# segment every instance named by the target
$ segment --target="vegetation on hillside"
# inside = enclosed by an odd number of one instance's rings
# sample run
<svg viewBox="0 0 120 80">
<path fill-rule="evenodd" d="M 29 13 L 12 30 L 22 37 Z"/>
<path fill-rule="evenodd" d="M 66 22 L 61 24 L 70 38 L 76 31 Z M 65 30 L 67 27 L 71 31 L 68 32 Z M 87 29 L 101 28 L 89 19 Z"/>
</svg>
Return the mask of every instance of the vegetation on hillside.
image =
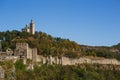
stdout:
<svg viewBox="0 0 120 80">
<path fill-rule="evenodd" d="M 70 66 L 66 65 L 68 66 L 54 65 L 49 65 L 43 64 L 45 65 L 41 65 L 40 67 L 36 65 L 35 65 L 33 70 L 24 70 L 24 69 L 23 67 L 20 71 L 18 66 L 18 70 L 17 70 L 16 71 L 16 76 L 17 80 L 119 80 L 120 78 L 120 71 L 115 67 L 117 66 L 111 65 L 104 65 L 92 64 L 94 65 L 88 64 L 83 64 L 74 66 Z M 16 70 L 17 68 L 16 66 Z M 110 66 L 112 67 L 109 67 Z"/>
<path fill-rule="evenodd" d="M 50 35 L 43 32 L 36 32 L 35 35 L 32 35 L 26 32 L 22 32 L 15 30 L 12 31 L 0 32 L 0 38 L 2 45 L 2 50 L 4 51 L 8 48 L 10 48 L 14 50 L 16 46 L 15 45 L 16 42 L 27 42 L 30 46 L 31 48 L 35 48 L 34 47 L 38 49 L 38 54 L 40 54 L 44 56 L 52 55 L 53 56 L 64 56 L 72 58 L 77 58 L 81 56 L 89 56 L 110 58 L 115 58 L 119 60 L 120 60 L 120 44 L 109 47 L 103 47 L 105 46 L 98 47 L 94 47 L 90 46 L 80 45 L 73 41 L 71 41 L 68 39 L 63 39 L 59 37 L 53 37 Z"/>
<path fill-rule="evenodd" d="M 4 80 L 16 80 L 16 72 L 13 61 L 4 61 L 4 62 L 0 62 L 0 65 L 4 69 L 4 73 L 1 73 L 5 75 L 4 77 L 6 78 Z M 0 80 L 1 80 L 1 79 Z M 3 80 L 3 79 L 2 79 Z"/>
<path fill-rule="evenodd" d="M 119 68 L 120 66 L 114 65 L 108 65 L 92 64 L 83 64 L 70 66 L 68 65 L 64 66 L 60 65 L 50 65 L 44 64 L 40 66 L 36 65 L 34 65 L 34 69 L 32 70 L 26 69 L 26 64 L 25 66 L 21 60 L 17 61 L 16 63 L 12 63 L 11 61 L 0 62 L 0 66 L 2 66 L 5 71 L 5 80 L 119 80 L 120 78 L 120 73 Z"/>
</svg>

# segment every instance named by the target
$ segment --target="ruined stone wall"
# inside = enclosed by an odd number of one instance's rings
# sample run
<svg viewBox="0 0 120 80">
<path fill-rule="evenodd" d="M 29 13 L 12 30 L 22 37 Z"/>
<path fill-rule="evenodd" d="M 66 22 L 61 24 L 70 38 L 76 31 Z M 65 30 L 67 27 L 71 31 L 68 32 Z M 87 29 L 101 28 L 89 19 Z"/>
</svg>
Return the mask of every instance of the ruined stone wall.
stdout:
<svg viewBox="0 0 120 80">
<path fill-rule="evenodd" d="M 34 62 L 38 61 L 37 60 L 37 48 L 29 48 L 28 46 L 27 51 L 27 59 L 29 59 L 33 61 Z"/>
<path fill-rule="evenodd" d="M 27 50 L 27 59 L 31 59 L 32 61 L 32 50 L 33 49 L 29 48 Z"/>
<path fill-rule="evenodd" d="M 99 59 L 101 58 L 97 59 L 91 58 L 93 59 L 90 58 L 82 57 L 78 59 L 72 59 L 64 57 L 62 59 L 62 64 L 65 65 L 72 65 L 85 63 L 92 64 L 107 64 L 120 65 L 120 61 L 119 61 L 115 59 L 104 59 L 106 58 L 102 59 L 104 58 Z"/>
<path fill-rule="evenodd" d="M 42 55 L 37 55 L 37 48 L 29 48 L 28 44 L 26 43 L 17 43 L 16 45 L 16 49 L 24 51 L 24 53 L 27 55 L 24 55 L 26 59 L 29 59 L 33 61 L 34 62 L 41 62 L 43 64 L 47 63 L 48 64 L 57 64 L 68 65 L 72 65 L 85 63 L 94 64 L 107 64 L 120 65 L 120 61 L 119 61 L 115 59 L 108 59 L 104 58 L 92 57 L 82 57 L 74 59 L 72 58 L 63 57 L 57 56 L 53 57 L 50 55 L 46 57 L 40 56 Z M 17 54 L 19 54 L 18 52 Z"/>
<path fill-rule="evenodd" d="M 32 60 L 34 64 L 37 60 L 37 48 L 33 48 L 32 51 Z"/>
<path fill-rule="evenodd" d="M 92 64 L 107 64 L 120 65 L 120 61 L 119 61 L 115 59 L 109 59 L 103 58 L 91 57 L 93 58 L 87 57 L 81 57 L 77 59 L 68 58 L 66 57 L 62 57 L 62 60 L 57 57 L 58 56 L 54 57 L 50 56 L 49 57 L 45 57 L 38 55 L 37 58 L 37 62 L 40 62 L 44 64 L 46 63 L 51 64 L 56 64 L 69 65 L 81 64 L 85 63 Z M 60 62 L 61 61 L 63 62 Z"/>
</svg>

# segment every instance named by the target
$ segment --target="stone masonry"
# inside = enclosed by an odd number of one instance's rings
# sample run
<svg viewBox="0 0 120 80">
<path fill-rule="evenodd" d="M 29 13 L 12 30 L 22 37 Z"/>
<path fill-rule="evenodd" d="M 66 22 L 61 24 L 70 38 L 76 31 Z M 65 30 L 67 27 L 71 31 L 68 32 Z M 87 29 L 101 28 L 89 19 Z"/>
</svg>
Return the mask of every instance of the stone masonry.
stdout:
<svg viewBox="0 0 120 80">
<path fill-rule="evenodd" d="M 29 43 L 16 43 L 16 48 L 15 53 L 14 51 L 15 56 L 19 56 L 20 59 L 25 59 L 23 60 L 29 59 L 33 61 L 31 62 L 36 62 L 37 52 L 37 48 L 30 48 L 28 44 Z"/>
</svg>

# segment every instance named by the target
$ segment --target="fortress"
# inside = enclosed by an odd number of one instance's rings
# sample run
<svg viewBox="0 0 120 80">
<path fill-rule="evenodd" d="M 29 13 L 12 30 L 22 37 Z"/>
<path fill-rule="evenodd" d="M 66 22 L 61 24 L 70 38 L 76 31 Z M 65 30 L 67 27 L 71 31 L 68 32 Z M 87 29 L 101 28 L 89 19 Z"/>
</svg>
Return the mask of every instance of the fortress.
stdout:
<svg viewBox="0 0 120 80">
<path fill-rule="evenodd" d="M 30 48 L 28 43 L 26 42 L 18 42 L 17 41 L 15 50 L 11 50 L 10 48 L 6 49 L 6 52 L 2 52 L 1 50 L 0 55 L 0 61 L 8 60 L 12 60 L 11 59 L 15 61 L 21 59 L 24 61 L 24 64 L 27 64 L 27 60 L 29 60 L 33 63 L 32 64 L 36 63 L 47 64 L 56 64 L 69 65 L 73 65 L 86 63 L 91 64 L 107 64 L 120 65 L 120 61 L 119 61 L 115 59 L 110 59 L 95 57 L 83 57 L 77 58 L 75 59 L 62 56 L 52 56 L 50 55 L 46 56 L 38 55 L 37 48 Z M 22 29 L 22 32 L 27 32 L 33 35 L 35 34 L 35 26 L 33 20 L 31 20 L 29 27 L 27 24 L 26 27 Z"/>
<path fill-rule="evenodd" d="M 26 27 L 22 29 L 22 32 L 27 32 L 34 35 L 35 33 L 35 25 L 33 21 L 32 19 L 29 26 L 26 24 Z"/>
<path fill-rule="evenodd" d="M 115 59 L 111 59 L 96 57 L 85 57 L 85 56 L 78 58 L 70 58 L 63 56 L 52 56 L 50 55 L 46 56 L 38 55 L 38 53 L 37 48 L 30 48 L 28 43 L 24 42 L 18 42 L 17 41 L 15 50 L 13 50 L 9 48 L 7 48 L 5 52 L 2 52 L 1 48 L 2 46 L 0 43 L 0 62 L 2 61 L 9 60 L 13 60 L 13 62 L 15 62 L 20 59 L 22 59 L 24 64 L 27 64 L 27 69 L 33 69 L 34 64 L 38 63 L 39 65 L 43 64 L 47 64 L 51 65 L 54 64 L 69 65 L 83 64 L 87 63 L 88 64 L 94 64 L 109 65 L 115 65 L 120 66 L 120 61 Z M 32 19 L 29 26 L 27 24 L 26 27 L 22 29 L 22 32 L 27 32 L 33 35 L 35 34 L 35 25 L 33 21 Z M 0 65 L 0 80 L 4 78 L 5 76 L 5 71 Z M 117 69 L 120 70 L 120 68 Z"/>
</svg>

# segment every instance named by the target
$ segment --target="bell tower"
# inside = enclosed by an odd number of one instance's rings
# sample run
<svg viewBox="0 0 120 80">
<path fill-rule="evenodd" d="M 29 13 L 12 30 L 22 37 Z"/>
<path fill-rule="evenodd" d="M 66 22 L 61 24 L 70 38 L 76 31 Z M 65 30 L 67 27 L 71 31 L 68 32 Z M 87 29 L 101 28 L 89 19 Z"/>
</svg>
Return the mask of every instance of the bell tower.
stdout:
<svg viewBox="0 0 120 80">
<path fill-rule="evenodd" d="M 33 21 L 34 20 L 31 20 L 30 25 L 30 33 L 34 35 L 35 33 L 35 25 Z"/>
</svg>

